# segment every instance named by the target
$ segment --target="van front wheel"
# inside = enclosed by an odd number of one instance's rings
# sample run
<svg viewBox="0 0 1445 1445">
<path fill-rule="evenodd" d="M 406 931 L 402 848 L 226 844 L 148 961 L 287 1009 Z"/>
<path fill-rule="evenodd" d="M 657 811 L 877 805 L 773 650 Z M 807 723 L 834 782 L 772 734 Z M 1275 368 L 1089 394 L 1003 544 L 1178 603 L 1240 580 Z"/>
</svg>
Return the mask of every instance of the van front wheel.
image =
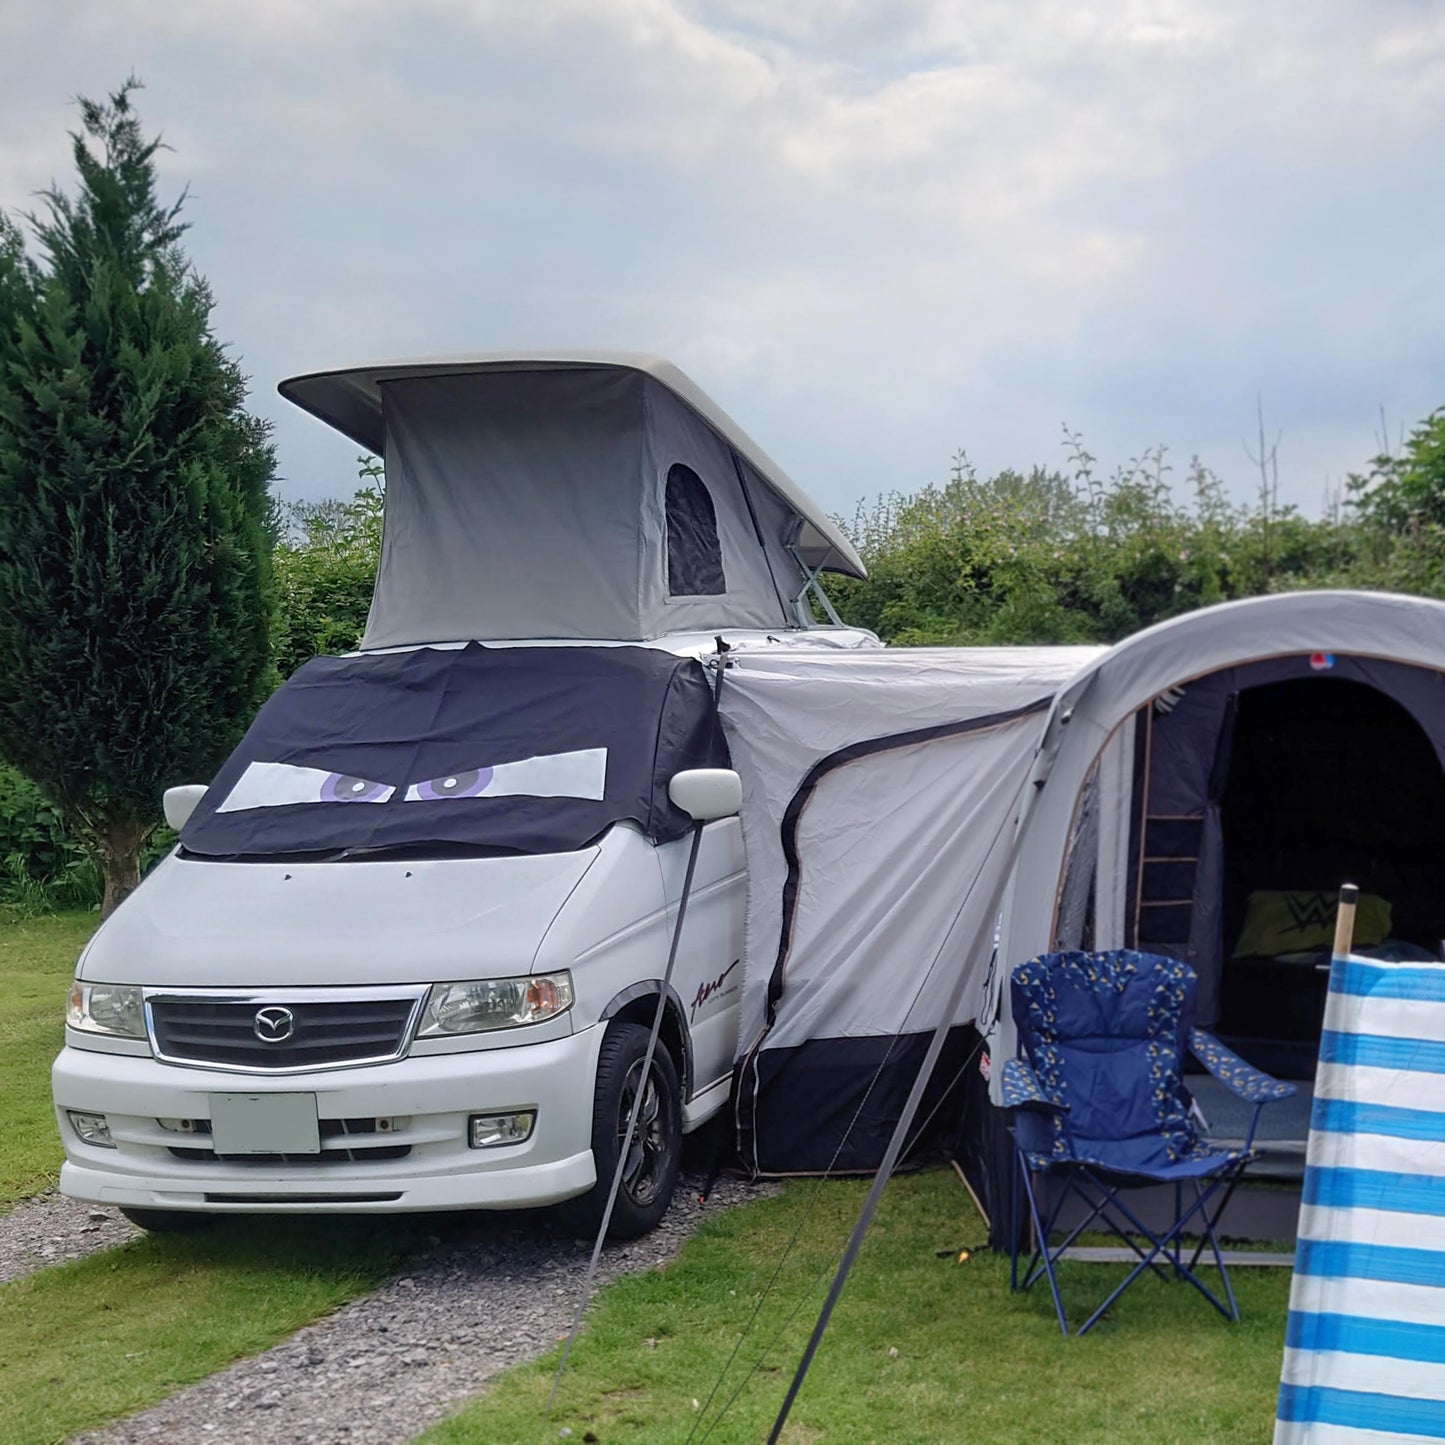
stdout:
<svg viewBox="0 0 1445 1445">
<path fill-rule="evenodd" d="M 597 1180 L 592 1190 L 578 1201 L 579 1216 L 594 1230 L 600 1225 L 633 1106 L 640 1089 L 642 1101 L 632 1143 L 627 1155 L 608 1230 L 609 1238 L 635 1238 L 656 1228 L 671 1203 L 679 1170 L 681 1150 L 681 1104 L 676 1068 L 666 1048 L 659 1041 L 645 1079 L 643 1067 L 650 1030 L 637 1023 L 615 1024 L 602 1043 L 597 1070 L 592 1137 Z"/>
</svg>

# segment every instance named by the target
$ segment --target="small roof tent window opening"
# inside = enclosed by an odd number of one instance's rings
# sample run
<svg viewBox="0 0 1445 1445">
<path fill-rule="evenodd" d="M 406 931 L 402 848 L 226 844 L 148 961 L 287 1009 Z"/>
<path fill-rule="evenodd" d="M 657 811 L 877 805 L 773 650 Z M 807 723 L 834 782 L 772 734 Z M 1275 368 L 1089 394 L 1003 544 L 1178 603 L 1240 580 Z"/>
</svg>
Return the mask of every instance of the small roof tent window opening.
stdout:
<svg viewBox="0 0 1445 1445">
<path fill-rule="evenodd" d="M 667 475 L 665 494 L 667 533 L 668 592 L 671 597 L 712 596 L 727 592 L 714 502 L 701 478 L 691 467 L 678 463 L 671 466 Z"/>
</svg>

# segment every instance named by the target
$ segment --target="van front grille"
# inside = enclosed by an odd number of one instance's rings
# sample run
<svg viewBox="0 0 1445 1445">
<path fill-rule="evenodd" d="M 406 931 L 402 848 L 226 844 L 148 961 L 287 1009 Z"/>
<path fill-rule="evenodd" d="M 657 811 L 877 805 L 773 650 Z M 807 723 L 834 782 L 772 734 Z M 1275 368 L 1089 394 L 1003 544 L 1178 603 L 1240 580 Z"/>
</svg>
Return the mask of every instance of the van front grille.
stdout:
<svg viewBox="0 0 1445 1445">
<path fill-rule="evenodd" d="M 371 997 L 305 999 L 295 996 L 227 998 L 220 996 L 155 995 L 146 999 L 156 1056 L 169 1061 L 256 1072 L 293 1071 L 399 1058 L 406 1046 L 422 994 L 391 997 L 380 991 Z"/>
</svg>

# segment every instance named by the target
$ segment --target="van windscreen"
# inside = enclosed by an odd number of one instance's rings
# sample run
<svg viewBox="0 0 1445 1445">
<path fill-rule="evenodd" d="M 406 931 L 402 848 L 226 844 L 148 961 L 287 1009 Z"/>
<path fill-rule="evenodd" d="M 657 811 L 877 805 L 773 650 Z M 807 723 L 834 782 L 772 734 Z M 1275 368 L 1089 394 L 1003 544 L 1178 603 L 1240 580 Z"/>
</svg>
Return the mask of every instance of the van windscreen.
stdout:
<svg viewBox="0 0 1445 1445">
<path fill-rule="evenodd" d="M 474 642 L 464 647 L 312 659 L 268 700 L 182 831 L 181 844 L 190 855 L 219 858 L 365 853 L 380 849 L 480 849 L 537 854 L 584 847 L 617 821 L 632 820 L 658 843 L 684 835 L 691 821 L 668 800 L 667 783 L 681 769 L 728 764 L 706 674 L 698 661 L 642 647 L 488 648 Z"/>
</svg>

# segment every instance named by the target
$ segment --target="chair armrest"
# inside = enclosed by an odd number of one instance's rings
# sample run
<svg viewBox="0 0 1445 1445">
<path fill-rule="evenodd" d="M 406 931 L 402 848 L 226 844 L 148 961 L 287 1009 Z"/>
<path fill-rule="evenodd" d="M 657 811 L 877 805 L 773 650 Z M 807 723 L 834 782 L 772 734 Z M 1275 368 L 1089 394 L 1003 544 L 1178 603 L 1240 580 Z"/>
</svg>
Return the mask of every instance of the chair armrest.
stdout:
<svg viewBox="0 0 1445 1445">
<path fill-rule="evenodd" d="M 1060 1113 L 1067 1112 L 1069 1106 L 1047 1097 L 1030 1065 L 1022 1059 L 1010 1059 L 1005 1062 L 1002 1079 L 1003 1103 L 1007 1108 L 1031 1108 Z"/>
<path fill-rule="evenodd" d="M 1201 1029 L 1193 1029 L 1190 1039 L 1191 1050 L 1209 1072 L 1239 1097 L 1251 1103 L 1261 1104 L 1285 1099 L 1298 1093 L 1295 1085 L 1275 1079 L 1249 1065 L 1211 1035 Z"/>
</svg>

